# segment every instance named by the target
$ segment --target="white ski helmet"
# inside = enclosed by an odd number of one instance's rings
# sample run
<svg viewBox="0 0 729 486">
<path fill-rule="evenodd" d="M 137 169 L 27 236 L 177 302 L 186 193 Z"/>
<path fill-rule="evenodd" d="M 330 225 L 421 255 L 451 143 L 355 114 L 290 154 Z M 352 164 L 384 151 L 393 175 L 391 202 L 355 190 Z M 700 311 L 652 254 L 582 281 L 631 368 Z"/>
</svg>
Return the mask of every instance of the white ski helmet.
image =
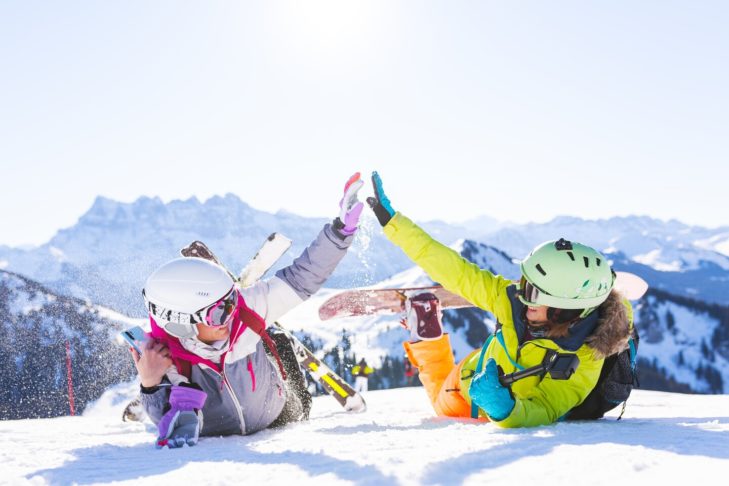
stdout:
<svg viewBox="0 0 729 486">
<path fill-rule="evenodd" d="M 231 292 L 235 284 L 225 269 L 205 259 L 192 257 L 184 257 L 175 259 L 161 266 L 148 277 L 143 290 L 146 307 L 151 315 L 166 332 L 178 338 L 185 338 L 197 335 L 195 323 L 204 322 L 204 316 L 198 315 L 200 311 L 217 302 Z"/>
</svg>

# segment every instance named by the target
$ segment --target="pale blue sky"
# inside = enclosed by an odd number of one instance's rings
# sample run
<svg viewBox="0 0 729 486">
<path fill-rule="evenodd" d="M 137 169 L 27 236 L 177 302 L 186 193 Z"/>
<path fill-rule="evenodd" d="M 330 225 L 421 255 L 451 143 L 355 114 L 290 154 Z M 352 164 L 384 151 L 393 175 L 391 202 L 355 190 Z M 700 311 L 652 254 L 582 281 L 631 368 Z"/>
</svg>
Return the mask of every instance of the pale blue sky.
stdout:
<svg viewBox="0 0 729 486">
<path fill-rule="evenodd" d="M 729 143 L 729 3 L 700 1 L 343 1 L 46 1 L 6 0 L 0 3 L 0 162 L 2 166 L 0 244 L 43 244 L 59 229 L 73 225 L 98 194 L 129 203 L 142 195 L 173 199 L 233 192 L 256 208 L 273 211 L 281 208 L 307 216 L 334 216 L 341 186 L 352 171 L 380 170 L 394 207 L 417 219 L 462 220 L 482 214 L 517 222 L 542 221 L 564 214 L 590 218 L 640 214 L 710 226 L 727 225 Z"/>
</svg>

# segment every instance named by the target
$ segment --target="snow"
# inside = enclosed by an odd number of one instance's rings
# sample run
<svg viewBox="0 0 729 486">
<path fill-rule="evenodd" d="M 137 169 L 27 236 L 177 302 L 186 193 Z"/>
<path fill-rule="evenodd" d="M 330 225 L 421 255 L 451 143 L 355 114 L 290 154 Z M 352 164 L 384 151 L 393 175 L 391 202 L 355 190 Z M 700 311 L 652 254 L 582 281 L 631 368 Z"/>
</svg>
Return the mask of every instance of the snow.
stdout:
<svg viewBox="0 0 729 486">
<path fill-rule="evenodd" d="M 633 260 L 637 262 L 651 267 L 659 271 L 672 272 L 680 272 L 682 265 L 680 261 L 663 262 L 661 261 L 662 253 L 660 249 L 656 249 L 645 254 L 633 256 Z"/>
<path fill-rule="evenodd" d="M 639 345 L 638 356 L 649 361 L 655 360 L 665 371 L 666 376 L 674 378 L 679 382 L 689 384 L 692 390 L 700 392 L 711 392 L 708 381 L 697 376 L 697 368 L 709 365 L 724 377 L 729 376 L 729 361 L 721 353 L 715 352 L 710 359 L 705 356 L 701 346 L 703 341 L 708 349 L 713 349 L 710 338 L 721 323 L 715 318 L 705 313 L 696 313 L 680 305 L 670 302 L 654 304 L 656 314 L 666 322 L 670 313 L 675 324 L 672 329 L 668 329 L 664 323 L 661 327 L 655 327 L 643 334 Z M 729 393 L 729 381 L 725 380 L 723 391 Z"/>
<path fill-rule="evenodd" d="M 68 260 L 64 252 L 59 248 L 50 245 L 49 250 L 50 254 L 59 262 L 65 262 Z"/>
<path fill-rule="evenodd" d="M 11 314 L 21 315 L 26 316 L 32 313 L 42 310 L 43 306 L 51 302 L 50 295 L 39 292 L 34 295 L 29 295 L 27 299 L 12 300 L 8 302 L 8 309 Z"/>
<path fill-rule="evenodd" d="M 310 421 L 245 437 L 204 438 L 193 448 L 155 450 L 152 444 L 155 428 L 149 423 L 126 423 L 119 420 L 127 400 L 134 392 L 133 383 L 107 392 L 84 416 L 41 420 L 1 421 L 0 461 L 3 471 L 1 484 L 241 484 L 355 484 L 359 485 L 484 484 L 558 484 L 563 480 L 575 484 L 607 485 L 622 484 L 678 484 L 688 480 L 717 482 L 729 469 L 729 395 L 704 396 L 634 391 L 622 421 L 607 419 L 593 422 L 565 423 L 529 429 L 500 429 L 492 424 L 434 417 L 422 387 L 367 392 L 368 412 L 347 415 L 330 396 L 315 397 Z"/>
<path fill-rule="evenodd" d="M 695 241 L 694 243 L 696 247 L 704 249 L 713 250 L 726 256 L 729 256 L 729 232 L 725 231 L 715 235 L 707 239 Z"/>
<path fill-rule="evenodd" d="M 94 306 L 100 317 L 114 322 L 118 324 L 120 328 L 127 329 L 135 326 L 139 326 L 149 331 L 150 325 L 148 318 L 133 318 L 103 306 Z"/>
</svg>

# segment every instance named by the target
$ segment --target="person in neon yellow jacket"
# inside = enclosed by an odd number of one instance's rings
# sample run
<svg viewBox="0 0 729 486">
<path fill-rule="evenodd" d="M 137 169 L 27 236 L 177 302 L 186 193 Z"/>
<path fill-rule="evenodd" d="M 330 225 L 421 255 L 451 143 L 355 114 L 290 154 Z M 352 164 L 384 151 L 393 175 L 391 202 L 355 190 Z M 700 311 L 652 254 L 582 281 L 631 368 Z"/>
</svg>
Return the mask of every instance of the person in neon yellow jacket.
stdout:
<svg viewBox="0 0 729 486">
<path fill-rule="evenodd" d="M 355 380 L 355 384 L 354 389 L 358 392 L 368 392 L 368 381 L 369 377 L 375 370 L 369 366 L 364 358 L 362 358 L 357 365 L 352 367 L 351 373 Z"/>
<path fill-rule="evenodd" d="M 632 331 L 632 309 L 629 302 L 613 288 L 615 276 L 606 259 L 591 247 L 561 239 L 540 245 L 521 263 L 522 279 L 513 282 L 481 268 L 465 259 L 457 252 L 436 241 L 401 213 L 394 211 L 382 187 L 381 177 L 375 172 L 372 177 L 375 197 L 367 198 L 388 239 L 399 247 L 435 281 L 479 307 L 492 313 L 498 319 L 497 331 L 482 348 L 474 350 L 459 363 L 455 364 L 448 336 L 442 332 L 437 301 L 427 303 L 428 296 L 416 298 L 408 307 L 409 317 L 415 316 L 416 324 L 410 324 L 412 338 L 403 345 L 411 361 L 419 370 L 419 375 L 438 416 L 473 417 L 491 421 L 502 427 L 526 427 L 550 424 L 564 417 L 585 399 L 597 383 L 605 357 L 627 348 Z M 499 382 L 499 369 L 506 374 L 541 364 L 550 352 L 577 354 L 580 364 L 568 380 L 556 380 L 549 376 L 531 376 L 504 387 Z M 432 311 L 416 313 L 418 307 Z"/>
</svg>

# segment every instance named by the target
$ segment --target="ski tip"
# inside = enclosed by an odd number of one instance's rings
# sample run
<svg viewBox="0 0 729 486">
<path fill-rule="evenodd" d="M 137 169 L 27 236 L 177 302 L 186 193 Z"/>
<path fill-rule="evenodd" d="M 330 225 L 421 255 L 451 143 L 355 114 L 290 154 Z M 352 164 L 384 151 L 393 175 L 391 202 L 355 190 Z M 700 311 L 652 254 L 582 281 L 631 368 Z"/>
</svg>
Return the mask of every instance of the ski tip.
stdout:
<svg viewBox="0 0 729 486">
<path fill-rule="evenodd" d="M 615 288 L 625 296 L 629 300 L 638 300 L 643 297 L 649 288 L 649 284 L 639 276 L 629 272 L 618 271 L 616 274 Z"/>
<path fill-rule="evenodd" d="M 358 393 L 355 395 L 347 397 L 345 403 L 344 407 L 345 411 L 352 413 L 362 413 L 366 411 L 367 407 L 366 403 L 361 395 Z"/>
</svg>

